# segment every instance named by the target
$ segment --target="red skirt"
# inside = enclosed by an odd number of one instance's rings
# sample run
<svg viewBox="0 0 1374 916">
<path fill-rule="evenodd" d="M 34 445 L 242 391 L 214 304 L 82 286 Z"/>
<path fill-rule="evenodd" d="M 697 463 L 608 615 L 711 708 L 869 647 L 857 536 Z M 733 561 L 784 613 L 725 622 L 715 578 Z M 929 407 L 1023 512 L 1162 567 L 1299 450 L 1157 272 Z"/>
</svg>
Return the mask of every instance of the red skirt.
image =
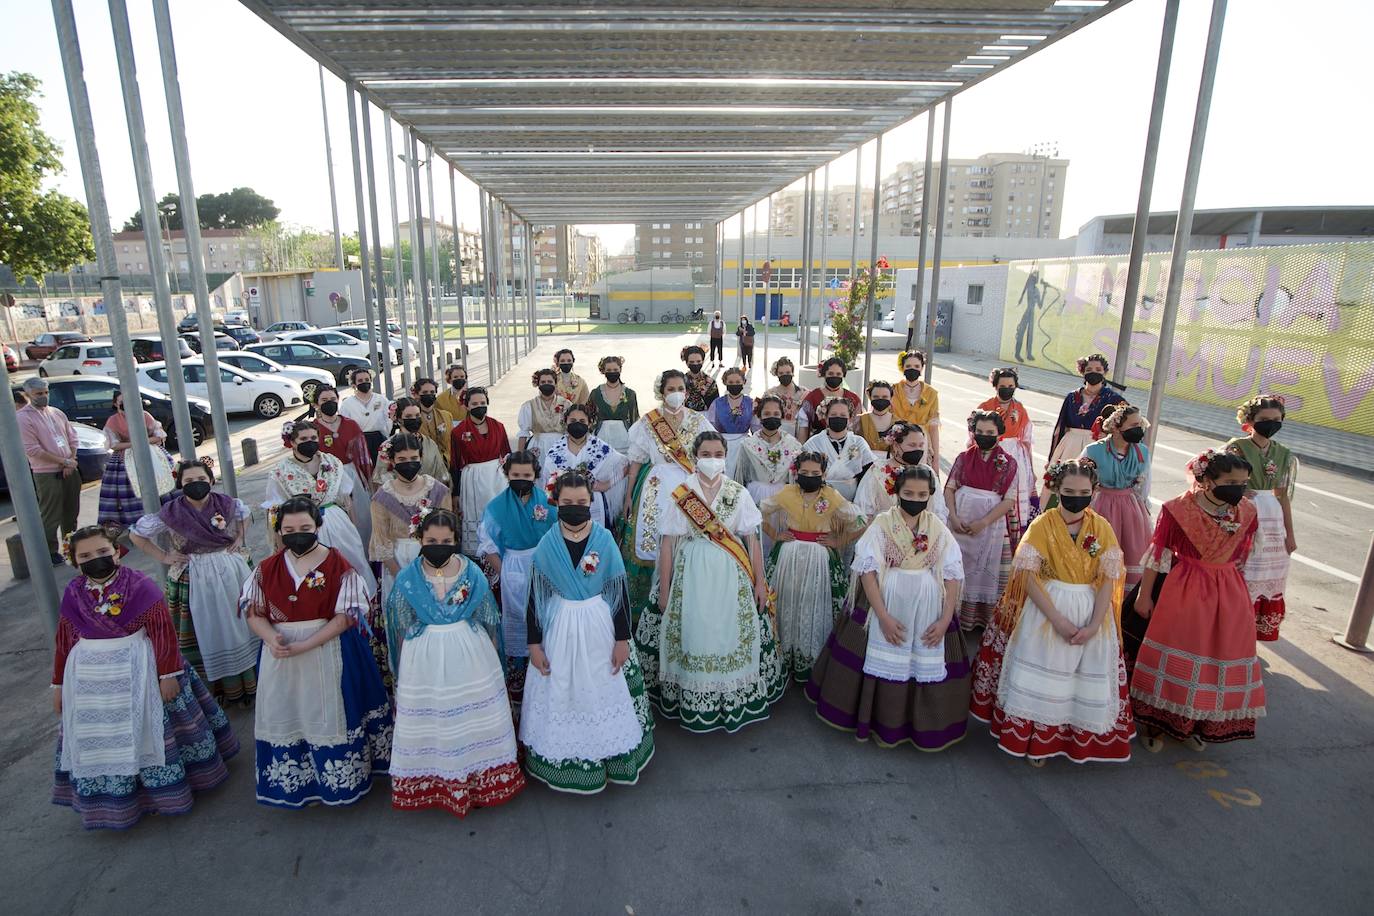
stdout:
<svg viewBox="0 0 1374 916">
<path fill-rule="evenodd" d="M 1143 571 L 1141 562 L 1150 545 L 1153 525 L 1145 506 L 1131 488 L 1117 489 L 1100 488 L 1094 500 L 1093 509 L 1105 518 L 1111 526 L 1123 552 L 1126 569 L 1126 583 L 1128 588 L 1141 580 Z"/>
<path fill-rule="evenodd" d="M 411 810 L 437 807 L 463 818 L 473 807 L 493 807 L 509 801 L 525 787 L 525 779 L 518 763 L 513 761 L 473 774 L 463 779 L 453 779 L 436 776 L 392 778 L 392 808 Z"/>
<path fill-rule="evenodd" d="M 1220 742 L 1254 737 L 1255 719 L 1265 714 L 1265 693 L 1258 659 L 1253 607 L 1241 571 L 1233 564 L 1210 564 L 1186 557 L 1175 557 L 1142 641 L 1131 680 L 1131 693 L 1136 719 L 1181 740 L 1194 735 L 1205 741 Z"/>
<path fill-rule="evenodd" d="M 1124 762 L 1130 759 L 1130 743 L 1137 733 L 1132 716 L 1124 659 L 1118 651 L 1119 713 L 1112 732 L 1098 734 L 1067 725 L 1047 725 L 1008 715 L 997 705 L 998 686 L 1009 634 L 994 619 L 986 628 L 974 669 L 974 682 L 970 712 L 975 718 L 987 723 L 1000 748 L 1012 755 L 1040 759 L 1063 755 L 1075 763 L 1098 762 Z M 1114 625 L 1109 619 L 1103 626 Z"/>
</svg>

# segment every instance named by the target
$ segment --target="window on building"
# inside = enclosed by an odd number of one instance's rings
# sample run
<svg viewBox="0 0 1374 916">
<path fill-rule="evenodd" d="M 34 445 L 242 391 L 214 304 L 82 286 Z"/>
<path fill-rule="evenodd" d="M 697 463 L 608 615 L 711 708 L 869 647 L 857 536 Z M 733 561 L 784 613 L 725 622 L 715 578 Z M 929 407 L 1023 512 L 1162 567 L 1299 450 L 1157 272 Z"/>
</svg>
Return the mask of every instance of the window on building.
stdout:
<svg viewBox="0 0 1374 916">
<path fill-rule="evenodd" d="M 984 288 L 982 284 L 969 284 L 967 290 L 967 295 L 966 302 L 970 305 L 982 305 L 983 297 Z"/>
</svg>

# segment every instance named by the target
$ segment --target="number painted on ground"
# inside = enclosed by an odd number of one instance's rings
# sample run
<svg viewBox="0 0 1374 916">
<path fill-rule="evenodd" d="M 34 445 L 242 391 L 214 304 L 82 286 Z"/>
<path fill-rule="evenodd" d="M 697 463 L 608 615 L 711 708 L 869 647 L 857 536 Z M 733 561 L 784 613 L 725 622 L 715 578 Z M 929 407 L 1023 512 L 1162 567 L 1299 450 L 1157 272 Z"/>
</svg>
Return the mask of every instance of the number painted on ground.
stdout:
<svg viewBox="0 0 1374 916">
<path fill-rule="evenodd" d="M 1203 760 L 1201 761 L 1181 761 L 1175 764 L 1176 769 L 1196 780 L 1227 777 L 1228 771 L 1212 761 Z"/>
<path fill-rule="evenodd" d="M 1262 800 L 1259 795 L 1251 789 L 1243 788 L 1236 788 L 1227 793 L 1216 789 L 1209 789 L 1207 794 L 1229 811 L 1233 803 L 1248 807 L 1260 807 Z"/>
</svg>

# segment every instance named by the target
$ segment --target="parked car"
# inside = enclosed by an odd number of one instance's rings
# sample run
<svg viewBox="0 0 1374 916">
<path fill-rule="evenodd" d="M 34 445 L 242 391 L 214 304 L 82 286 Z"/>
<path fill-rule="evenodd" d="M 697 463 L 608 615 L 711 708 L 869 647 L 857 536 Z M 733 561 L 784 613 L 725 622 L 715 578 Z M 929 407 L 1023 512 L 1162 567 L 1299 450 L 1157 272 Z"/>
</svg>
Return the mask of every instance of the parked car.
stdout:
<svg viewBox="0 0 1374 916">
<path fill-rule="evenodd" d="M 37 371 L 40 377 L 71 375 L 114 375 L 116 371 L 113 345 L 109 343 L 81 343 L 62 346 L 41 362 Z"/>
<path fill-rule="evenodd" d="M 131 348 L 135 360 L 140 363 L 164 361 L 166 357 L 161 337 L 136 337 L 131 339 Z M 183 338 L 178 338 L 179 346 L 179 355 L 184 359 L 195 356 L 194 352 Z"/>
<path fill-rule="evenodd" d="M 226 312 L 224 320 L 225 324 L 231 326 L 238 325 L 246 327 L 250 326 L 251 322 L 249 314 L 247 310 L 231 310 Z"/>
<path fill-rule="evenodd" d="M 103 432 L 79 423 L 73 424 L 77 439 L 77 452 L 78 470 L 83 484 L 101 480 L 112 451 L 107 446 Z M 0 465 L 0 492 L 8 493 L 8 484 L 3 465 Z"/>
<path fill-rule="evenodd" d="M 263 356 L 285 366 L 299 366 L 322 370 L 331 374 L 339 385 L 350 385 L 353 369 L 370 366 L 368 361 L 340 355 L 322 347 L 303 341 L 278 340 L 246 347 L 247 351 Z"/>
<path fill-rule="evenodd" d="M 106 421 L 113 413 L 113 396 L 119 389 L 119 381 L 114 378 L 101 376 L 49 377 L 50 404 L 62 410 L 73 423 L 89 425 L 102 430 Z M 168 451 L 176 450 L 176 436 L 173 415 L 173 403 L 169 395 L 147 387 L 141 387 L 143 406 L 163 427 L 169 438 Z M 214 434 L 210 403 L 198 397 L 187 397 L 194 441 L 198 446 Z"/>
<path fill-rule="evenodd" d="M 324 332 L 336 332 L 345 334 L 363 343 L 368 348 L 369 356 L 371 351 L 368 334 L 366 325 L 346 324 L 320 330 Z M 398 331 L 396 337 L 389 337 L 388 341 L 395 349 L 392 363 L 399 366 L 406 357 L 402 352 L 400 335 Z M 416 358 L 418 343 L 407 338 L 404 344 L 405 350 L 411 360 Z M 378 344 L 382 343 L 379 338 Z"/>
<path fill-rule="evenodd" d="M 280 336 L 294 332 L 314 330 L 316 326 L 302 321 L 280 321 L 268 326 L 261 334 L 262 341 L 273 340 Z"/>
<path fill-rule="evenodd" d="M 3 352 L 6 368 L 9 372 L 15 372 L 18 368 L 18 360 L 17 355 L 13 349 L 7 345 L 3 345 Z"/>
<path fill-rule="evenodd" d="M 240 349 L 239 343 L 232 337 L 224 333 L 217 332 L 214 336 L 217 351 L 234 351 Z M 202 342 L 199 334 L 183 334 L 180 338 L 185 341 L 192 351 L 198 354 L 202 352 Z"/>
<path fill-rule="evenodd" d="M 25 353 L 28 358 L 35 361 L 44 359 L 61 346 L 74 343 L 91 342 L 91 337 L 77 332 L 53 332 L 40 334 L 25 346 Z"/>
<path fill-rule="evenodd" d="M 279 417 L 287 407 L 300 407 L 304 401 L 299 383 L 288 379 L 253 375 L 236 367 L 220 366 L 220 376 L 224 410 L 228 413 L 240 413 L 251 412 L 264 419 Z M 209 397 L 206 367 L 199 357 L 182 361 L 182 369 L 187 395 L 203 398 Z M 166 392 L 170 390 L 168 370 L 165 363 L 150 363 L 138 366 L 140 383 L 156 390 Z"/>
<path fill-rule="evenodd" d="M 354 358 L 364 365 L 370 364 L 371 351 L 368 343 L 340 330 L 318 330 L 294 332 L 280 336 L 279 340 L 301 341 L 316 344 L 342 356 Z"/>
<path fill-rule="evenodd" d="M 247 350 L 241 350 L 218 355 L 220 364 L 233 366 L 246 372 L 257 375 L 275 375 L 297 382 L 301 387 L 302 395 L 307 403 L 313 403 L 316 391 L 322 386 L 335 384 L 335 379 L 330 371 L 299 366 L 286 366 L 267 357 Z"/>
<path fill-rule="evenodd" d="M 388 335 L 393 340 L 398 339 L 402 336 L 400 326 L 394 321 L 387 321 Z M 353 319 L 342 323 L 338 328 L 355 327 L 367 328 L 367 321 L 364 319 Z M 412 347 L 418 348 L 419 344 L 418 338 L 414 336 L 406 336 L 406 339 Z"/>
<path fill-rule="evenodd" d="M 261 338 L 257 332 L 245 325 L 228 324 L 224 327 L 223 332 L 234 339 L 240 347 L 250 344 L 260 342 Z"/>
</svg>

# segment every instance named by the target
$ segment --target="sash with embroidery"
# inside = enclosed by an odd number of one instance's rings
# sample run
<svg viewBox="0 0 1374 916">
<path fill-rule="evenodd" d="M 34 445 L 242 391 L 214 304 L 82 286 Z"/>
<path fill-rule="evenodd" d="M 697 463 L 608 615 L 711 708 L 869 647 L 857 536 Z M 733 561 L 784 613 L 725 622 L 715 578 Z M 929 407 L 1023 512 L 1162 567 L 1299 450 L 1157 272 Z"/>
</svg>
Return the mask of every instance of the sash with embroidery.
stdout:
<svg viewBox="0 0 1374 916">
<path fill-rule="evenodd" d="M 729 529 L 724 526 L 704 499 L 684 483 L 677 486 L 672 493 L 673 500 L 694 527 L 715 544 L 725 550 L 743 570 L 751 583 L 754 579 L 751 560 L 747 548 Z"/>
<path fill-rule="evenodd" d="M 680 439 L 660 410 L 654 409 L 644 416 L 649 429 L 661 453 L 667 458 L 677 463 L 689 474 L 694 471 L 694 463 Z"/>
</svg>

